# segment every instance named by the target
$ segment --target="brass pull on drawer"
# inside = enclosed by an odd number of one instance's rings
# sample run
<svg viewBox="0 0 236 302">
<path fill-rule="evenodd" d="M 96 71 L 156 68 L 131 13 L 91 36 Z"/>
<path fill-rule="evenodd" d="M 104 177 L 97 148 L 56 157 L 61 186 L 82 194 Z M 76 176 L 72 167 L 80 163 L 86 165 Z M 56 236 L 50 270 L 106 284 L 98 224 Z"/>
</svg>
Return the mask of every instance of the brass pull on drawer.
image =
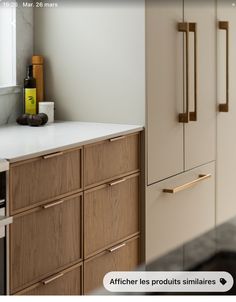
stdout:
<svg viewBox="0 0 236 302">
<path fill-rule="evenodd" d="M 44 160 L 48 159 L 60 156 L 64 154 L 63 152 L 56 152 L 58 153 L 54 153 L 47 155 L 43 156 L 43 159 L 46 159 Z"/>
<path fill-rule="evenodd" d="M 122 243 L 124 244 L 121 244 L 112 248 L 111 248 L 107 250 L 111 253 L 117 250 L 122 248 L 122 247 L 126 246 L 126 243 Z"/>
<path fill-rule="evenodd" d="M 195 180 L 187 183 L 185 184 L 172 189 L 163 189 L 163 193 L 165 193 L 174 194 L 187 189 L 188 188 L 189 188 L 202 181 L 211 177 L 213 175 L 209 174 L 205 175 L 206 174 L 200 174 L 198 178 L 198 179 Z"/>
<path fill-rule="evenodd" d="M 124 178 L 110 183 L 108 185 L 112 187 L 113 186 L 117 185 L 126 181 L 126 178 Z"/>
<path fill-rule="evenodd" d="M 112 142 L 124 139 L 126 137 L 124 136 L 121 136 L 117 137 L 109 139 L 110 142 Z"/>
<path fill-rule="evenodd" d="M 63 277 L 64 275 L 65 274 L 61 273 L 57 275 L 43 281 L 42 280 L 43 285 L 46 285 L 58 279 L 59 278 Z"/>
<path fill-rule="evenodd" d="M 61 204 L 65 201 L 63 200 L 62 200 L 49 204 L 41 206 L 43 207 L 43 209 L 47 209 Z"/>
</svg>

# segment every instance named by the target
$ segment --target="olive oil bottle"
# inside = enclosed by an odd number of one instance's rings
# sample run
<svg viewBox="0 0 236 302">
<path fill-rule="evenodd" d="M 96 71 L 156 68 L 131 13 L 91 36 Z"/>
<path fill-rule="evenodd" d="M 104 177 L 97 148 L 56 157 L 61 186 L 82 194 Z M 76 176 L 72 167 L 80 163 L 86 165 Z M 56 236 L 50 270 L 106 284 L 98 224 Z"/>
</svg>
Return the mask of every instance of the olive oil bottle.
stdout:
<svg viewBox="0 0 236 302">
<path fill-rule="evenodd" d="M 36 90 L 36 80 L 37 79 L 33 78 L 33 67 L 34 66 L 30 65 L 27 70 L 27 76 L 24 80 L 24 108 L 25 114 L 37 114 L 37 109 Z"/>
</svg>

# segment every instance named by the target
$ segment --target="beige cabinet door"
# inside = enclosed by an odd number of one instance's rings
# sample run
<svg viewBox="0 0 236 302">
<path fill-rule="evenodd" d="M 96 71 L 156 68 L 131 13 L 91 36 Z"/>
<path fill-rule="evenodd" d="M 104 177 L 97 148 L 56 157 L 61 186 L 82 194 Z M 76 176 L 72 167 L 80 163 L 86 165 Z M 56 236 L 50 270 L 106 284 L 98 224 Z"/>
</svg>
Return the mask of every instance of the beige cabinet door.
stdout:
<svg viewBox="0 0 236 302">
<path fill-rule="evenodd" d="M 218 126 L 218 140 L 217 144 L 218 156 L 217 199 L 217 223 L 219 224 L 231 218 L 236 215 L 236 204 L 235 191 L 236 151 L 236 84 L 235 86 L 236 73 L 236 9 L 233 5 L 233 1 L 225 0 L 218 0 L 217 15 L 217 28 L 219 25 L 219 21 L 228 21 L 229 29 L 229 70 L 227 74 L 226 69 L 226 34 L 227 34 L 226 30 L 218 28 L 217 37 L 218 41 L 217 45 L 218 55 L 218 97 L 217 95 L 218 104 L 222 104 L 226 103 L 226 93 L 227 89 L 226 80 L 228 76 L 229 94 L 229 108 L 228 112 L 219 112 L 219 107 L 217 120 Z"/>
<path fill-rule="evenodd" d="M 183 113 L 183 38 L 184 34 L 178 32 L 178 22 L 183 22 L 183 0 L 146 0 L 146 40 L 147 96 L 147 148 L 148 170 L 148 184 L 154 183 L 163 179 L 182 172 L 184 168 L 183 135 L 183 123 L 179 123 L 178 117 L 179 113 Z"/>
<path fill-rule="evenodd" d="M 216 65 L 216 11 L 215 0 L 200 1 L 196 0 L 184 0 L 184 21 L 196 26 L 190 27 L 189 40 L 189 98 L 190 122 L 185 125 L 185 171 L 209 162 L 215 160 L 216 156 Z M 196 41 L 194 38 L 194 33 L 196 33 Z M 198 116 L 194 116 L 195 111 Z M 195 107 L 195 100 L 197 104 Z"/>
<path fill-rule="evenodd" d="M 215 227 L 215 164 L 214 162 L 179 175 L 147 187 L 146 194 L 146 261 L 151 261 L 169 252 L 209 230 Z M 173 192 L 170 191 L 175 188 Z M 168 189 L 169 191 L 163 192 Z"/>
</svg>

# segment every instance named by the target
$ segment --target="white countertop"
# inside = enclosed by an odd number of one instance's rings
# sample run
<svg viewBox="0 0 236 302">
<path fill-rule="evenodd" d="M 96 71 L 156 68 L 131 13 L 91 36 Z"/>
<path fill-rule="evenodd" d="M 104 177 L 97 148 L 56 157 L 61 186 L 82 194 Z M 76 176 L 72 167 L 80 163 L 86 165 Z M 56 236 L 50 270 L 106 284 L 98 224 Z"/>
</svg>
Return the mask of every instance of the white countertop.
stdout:
<svg viewBox="0 0 236 302">
<path fill-rule="evenodd" d="M 133 125 L 114 124 L 96 123 L 74 122 L 55 122 L 57 123 L 47 125 L 42 127 L 36 127 L 22 126 L 15 124 L 0 126 L 0 158 L 6 159 L 12 162 L 23 160 L 62 150 L 80 146 L 99 141 L 122 135 L 125 135 L 143 130 L 143 126 Z"/>
</svg>

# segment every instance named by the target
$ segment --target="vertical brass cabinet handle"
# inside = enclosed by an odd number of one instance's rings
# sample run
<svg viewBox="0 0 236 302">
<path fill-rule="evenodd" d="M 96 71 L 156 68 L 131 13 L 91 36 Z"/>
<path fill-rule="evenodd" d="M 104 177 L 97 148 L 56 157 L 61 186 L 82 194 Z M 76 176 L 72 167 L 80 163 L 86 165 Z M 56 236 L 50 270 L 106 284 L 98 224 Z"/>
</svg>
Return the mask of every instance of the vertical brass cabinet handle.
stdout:
<svg viewBox="0 0 236 302">
<path fill-rule="evenodd" d="M 178 31 L 186 34 L 186 105 L 185 112 L 179 114 L 179 122 L 182 123 L 188 123 L 189 121 L 189 23 L 185 22 L 181 23 L 178 23 Z"/>
<path fill-rule="evenodd" d="M 126 137 L 124 136 L 121 136 L 117 137 L 109 139 L 110 142 L 112 142 L 124 139 Z"/>
<path fill-rule="evenodd" d="M 126 243 L 122 243 L 124 244 L 121 244 L 112 248 L 111 248 L 107 250 L 111 253 L 121 248 L 126 246 Z"/>
<path fill-rule="evenodd" d="M 50 204 L 44 205 L 42 207 L 43 209 L 47 209 L 61 204 L 65 201 L 63 200 L 61 200 Z"/>
<path fill-rule="evenodd" d="M 43 159 L 48 159 L 60 156 L 64 154 L 63 152 L 59 152 L 55 153 L 43 156 Z"/>
<path fill-rule="evenodd" d="M 62 273 L 59 274 L 51 278 L 47 279 L 41 282 L 44 284 L 45 285 L 46 285 L 54 281 L 59 278 L 63 277 L 65 275 Z"/>
<path fill-rule="evenodd" d="M 189 32 L 193 32 L 194 34 L 194 111 L 189 113 L 189 117 L 190 121 L 197 121 L 197 23 L 189 23 Z"/>
<path fill-rule="evenodd" d="M 172 189 L 163 189 L 164 194 L 165 193 L 174 194 L 187 189 L 202 181 L 207 179 L 211 177 L 213 175 L 209 174 L 200 174 L 198 178 L 199 179 L 197 179 L 193 181 L 180 186 Z"/>
<path fill-rule="evenodd" d="M 126 181 L 126 179 L 124 178 L 119 180 L 109 183 L 108 185 L 110 186 L 114 186 L 117 185 Z"/>
<path fill-rule="evenodd" d="M 225 21 L 220 21 L 219 24 L 219 29 L 221 30 L 225 30 L 226 32 L 226 102 L 224 103 L 219 104 L 219 111 L 222 112 L 229 112 L 229 22 Z"/>
</svg>

